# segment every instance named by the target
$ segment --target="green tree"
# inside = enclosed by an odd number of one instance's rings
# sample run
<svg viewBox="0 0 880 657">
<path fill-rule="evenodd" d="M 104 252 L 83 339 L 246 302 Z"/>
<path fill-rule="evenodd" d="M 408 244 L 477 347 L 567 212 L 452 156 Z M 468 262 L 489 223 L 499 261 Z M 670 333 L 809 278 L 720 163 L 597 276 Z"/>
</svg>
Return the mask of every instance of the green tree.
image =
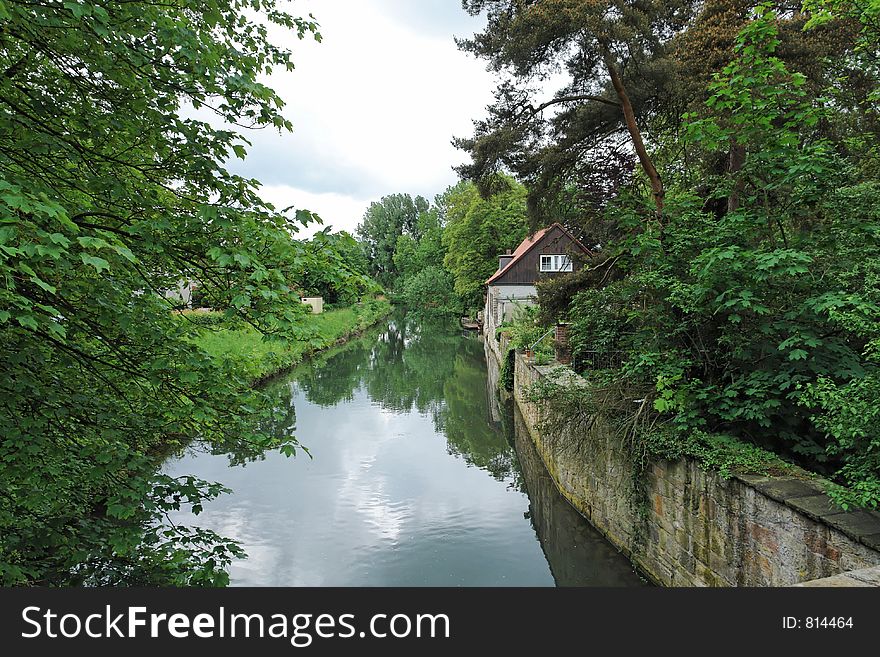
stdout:
<svg viewBox="0 0 880 657">
<path fill-rule="evenodd" d="M 370 278 L 368 272 L 369 264 L 361 246 L 350 234 L 344 231 L 332 234 L 328 228 L 317 233 L 309 240 L 305 242 L 305 252 L 312 257 L 304 259 L 304 269 L 293 276 L 302 291 L 310 295 L 322 296 L 327 303 L 353 303 L 365 294 L 378 292 L 382 289 Z"/>
<path fill-rule="evenodd" d="M 809 91 L 805 74 L 790 71 L 778 55 L 780 22 L 767 6 L 760 6 L 737 36 L 733 58 L 711 82 L 704 118 L 686 115 L 687 134 L 680 146 L 688 158 L 675 160 L 680 168 L 692 167 L 704 178 L 699 190 L 671 188 L 664 241 L 638 230 L 608 246 L 609 258 L 586 273 L 589 288 L 577 294 L 570 310 L 573 348 L 595 389 L 599 406 L 617 419 L 626 437 L 640 437 L 639 450 L 661 449 L 661 455 L 695 453 L 694 442 L 709 434 L 729 436 L 770 448 L 832 476 L 848 488 L 835 491 L 839 500 L 876 507 L 880 470 L 872 431 L 876 416 L 868 399 L 876 388 L 880 266 L 876 181 L 862 182 L 865 173 L 824 135 L 829 116 L 840 108 Z M 694 155 L 727 151 L 731 144 L 741 145 L 746 156 L 739 167 L 711 175 Z M 619 203 L 612 217 L 626 229 L 640 226 L 638 211 Z M 726 212 L 710 211 L 710 201 L 724 200 Z M 733 189 L 739 189 L 739 203 L 727 203 Z M 642 400 L 635 412 L 632 399 Z"/>
<path fill-rule="evenodd" d="M 393 288 L 399 273 L 394 261 L 394 255 L 400 236 L 409 236 L 416 240 L 420 239 L 419 222 L 420 215 L 429 209 L 429 202 L 421 196 L 412 197 L 408 194 L 393 194 L 382 198 L 379 202 L 371 203 L 356 231 L 359 238 L 365 246 L 372 273 L 383 286 Z"/>
<path fill-rule="evenodd" d="M 526 188 L 510 178 L 505 178 L 507 188 L 486 199 L 481 197 L 475 185 L 469 182 L 462 182 L 448 189 L 438 200 L 446 222 L 443 238 L 443 243 L 446 248 L 444 263 L 454 280 L 454 291 L 464 301 L 466 311 L 482 309 L 485 281 L 497 270 L 499 254 L 518 246 L 528 233 L 526 211 Z"/>
<path fill-rule="evenodd" d="M 290 280 L 313 256 L 290 236 L 312 215 L 302 210 L 291 220 L 260 199 L 256 182 L 230 174 L 222 164 L 229 156 L 244 157 L 246 141 L 235 130 L 198 119 L 189 108 L 208 113 L 226 124 L 289 129 L 279 96 L 259 80 L 274 68 L 292 69 L 291 53 L 268 42 L 269 25 L 318 38 L 316 23 L 286 14 L 271 0 L 178 0 L 168 3 L 83 0 L 77 2 L 4 0 L 0 5 L 0 213 L 0 347 L 4 355 L 0 371 L 0 581 L 7 584 L 224 584 L 224 567 L 240 548 L 208 531 L 161 524 L 164 511 L 186 505 L 198 513 L 205 498 L 221 493 L 222 486 L 187 478 L 173 480 L 155 474 L 158 453 L 190 439 L 263 448 L 279 445 L 289 455 L 297 444 L 291 435 L 280 440 L 260 430 L 273 416 L 272 399 L 249 388 L 236 371 L 201 354 L 191 343 L 193 327 L 172 312 L 159 293 L 185 279 L 199 281 L 209 302 L 273 335 L 295 338 L 303 335 L 301 306 L 291 298 Z"/>
<path fill-rule="evenodd" d="M 393 258 L 396 267 L 399 273 L 396 288 L 399 298 L 408 308 L 433 314 L 458 314 L 462 305 L 453 290 L 453 278 L 444 266 L 446 250 L 443 240 L 444 227 L 441 222 L 438 209 L 434 207 L 420 215 L 417 225 L 418 238 L 408 235 L 402 235 L 398 238 Z"/>
<path fill-rule="evenodd" d="M 620 193 L 653 199 L 654 216 L 661 215 L 667 189 L 680 184 L 700 185 L 699 171 L 680 165 L 682 114 L 703 107 L 711 77 L 731 60 L 737 35 L 750 19 L 755 0 L 600 1 L 596 0 L 465 0 L 466 10 L 487 15 L 487 28 L 459 46 L 487 60 L 493 70 L 503 72 L 487 120 L 475 122 L 474 135 L 456 141 L 473 159 L 458 171 L 490 191 L 497 172 L 510 171 L 529 187 L 529 210 L 534 228 L 573 215 L 576 234 L 582 231 L 603 243 L 616 227 L 607 217 L 607 207 Z M 810 92 L 821 96 L 831 84 L 838 86 L 837 104 L 854 110 L 867 104 L 865 68 L 850 58 L 854 42 L 852 22 L 835 16 L 816 30 L 802 31 L 809 17 L 786 2 L 775 2 L 780 44 L 777 54 L 791 70 L 805 74 Z M 703 154 L 706 167 L 714 173 L 740 168 L 746 156 L 739 144 L 728 145 L 722 151 Z M 546 85 L 535 82 L 561 71 L 551 79 L 565 81 L 548 98 Z M 735 208 L 740 194 L 735 188 L 730 195 L 730 205 Z M 691 173 L 697 177 L 682 182 L 681 177 Z M 726 205 L 713 200 L 721 213 Z M 653 215 L 644 211 L 643 222 Z"/>
<path fill-rule="evenodd" d="M 411 309 L 434 314 L 459 314 L 461 310 L 461 304 L 458 296 L 454 293 L 452 276 L 445 268 L 434 265 L 430 265 L 403 281 L 400 291 L 400 298 L 407 307 Z"/>
<path fill-rule="evenodd" d="M 693 12 L 695 3 L 689 0 L 676 2 L 616 0 L 541 0 L 525 3 L 512 0 L 465 0 L 464 7 L 472 14 L 487 12 L 488 27 L 472 39 L 460 41 L 459 46 L 489 61 L 492 69 L 509 73 L 499 85 L 488 121 L 476 123 L 475 137 L 457 142 L 473 156 L 473 164 L 461 168 L 463 176 L 476 180 L 490 178 L 505 166 L 534 184 L 533 210 L 547 191 L 558 192 L 573 178 L 589 177 L 607 158 L 607 151 L 620 151 L 620 132 L 626 134 L 650 186 L 657 213 L 662 215 L 665 186 L 643 137 L 645 118 L 669 74 L 663 55 L 670 36 L 682 29 Z M 532 81 L 560 69 L 568 73 L 568 83 L 547 100 L 537 101 L 539 92 Z M 587 149 L 605 151 L 592 157 L 582 157 Z"/>
<path fill-rule="evenodd" d="M 416 228 L 413 234 L 403 234 L 399 236 L 395 245 L 393 260 L 397 273 L 404 279 L 410 278 L 422 271 L 427 267 L 442 267 L 445 254 L 445 248 L 442 241 L 443 227 L 437 208 L 433 208 L 420 214 L 416 223 Z"/>
</svg>

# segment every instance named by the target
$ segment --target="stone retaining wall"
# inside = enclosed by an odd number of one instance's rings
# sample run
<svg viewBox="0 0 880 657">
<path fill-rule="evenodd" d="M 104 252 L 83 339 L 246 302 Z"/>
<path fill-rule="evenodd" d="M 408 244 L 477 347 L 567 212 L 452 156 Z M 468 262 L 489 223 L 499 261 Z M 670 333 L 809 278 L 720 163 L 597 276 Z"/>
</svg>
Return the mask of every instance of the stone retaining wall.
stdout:
<svg viewBox="0 0 880 657">
<path fill-rule="evenodd" d="M 542 413 L 552 413 L 552 409 L 527 400 L 527 390 L 559 366 L 537 366 L 516 354 L 514 396 L 532 439 L 560 491 L 583 515 L 657 584 L 672 586 L 785 586 L 880 565 L 880 513 L 861 511 L 846 513 L 833 506 L 816 481 L 791 477 L 736 476 L 726 480 L 692 460 L 662 461 L 651 464 L 640 493 L 635 493 L 630 460 L 617 436 L 598 423 L 583 431 L 560 431 L 552 436 L 542 424 Z M 499 362 L 500 349 L 489 349 L 490 359 Z M 584 381 L 568 369 L 564 372 L 575 383 Z"/>
</svg>

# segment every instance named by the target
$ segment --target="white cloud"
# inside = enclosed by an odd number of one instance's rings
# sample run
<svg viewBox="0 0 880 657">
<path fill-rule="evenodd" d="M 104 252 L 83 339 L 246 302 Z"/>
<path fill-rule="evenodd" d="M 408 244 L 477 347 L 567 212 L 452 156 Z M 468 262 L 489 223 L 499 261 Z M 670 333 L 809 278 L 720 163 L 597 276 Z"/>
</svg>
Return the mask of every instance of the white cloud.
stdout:
<svg viewBox="0 0 880 657">
<path fill-rule="evenodd" d="M 471 18 L 461 9 L 459 0 L 431 0 L 425 3 L 399 0 L 305 0 L 292 4 L 294 14 L 313 13 L 321 26 L 322 44 L 306 40 L 290 44 L 296 64 L 294 72 L 275 72 L 267 81 L 286 100 L 285 114 L 294 124 L 293 135 L 264 130 L 245 134 L 253 143 L 246 162 L 229 162 L 231 170 L 262 180 L 266 198 L 282 206 L 295 204 L 318 212 L 334 228 L 352 230 L 370 202 L 390 193 L 405 192 L 431 198 L 457 179 L 451 168 L 467 158 L 450 144 L 451 137 L 471 134 L 473 119 L 482 117 L 491 98 L 492 80 L 483 63 L 457 50 L 452 35 L 466 36 L 481 28 L 482 20 Z M 282 44 L 291 35 L 272 29 L 273 40 Z M 275 201 L 286 195 L 297 198 L 291 202 Z M 311 207 L 296 199 L 315 203 Z"/>
<path fill-rule="evenodd" d="M 352 234 L 372 199 L 364 197 L 356 197 L 332 192 L 320 193 L 311 192 L 286 185 L 266 185 L 260 188 L 261 198 L 270 202 L 279 210 L 292 206 L 298 209 L 307 209 L 318 214 L 323 221 L 323 225 L 311 224 L 300 231 L 296 237 L 307 237 L 331 225 L 334 232 L 345 230 Z"/>
</svg>

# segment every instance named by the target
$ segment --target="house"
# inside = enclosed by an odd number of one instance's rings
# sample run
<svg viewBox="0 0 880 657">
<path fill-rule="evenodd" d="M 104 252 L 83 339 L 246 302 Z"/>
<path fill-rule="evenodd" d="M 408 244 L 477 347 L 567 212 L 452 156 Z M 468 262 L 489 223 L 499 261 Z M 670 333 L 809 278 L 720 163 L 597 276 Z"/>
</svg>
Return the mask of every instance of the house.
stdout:
<svg viewBox="0 0 880 657">
<path fill-rule="evenodd" d="M 580 269 L 592 252 L 559 223 L 554 223 L 524 240 L 514 251 L 500 256 L 498 269 L 486 282 L 488 286 L 484 311 L 484 328 L 486 335 L 494 335 L 496 329 L 504 321 L 513 319 L 518 307 L 534 305 L 537 296 L 536 283 L 542 279 L 559 276 Z"/>
</svg>

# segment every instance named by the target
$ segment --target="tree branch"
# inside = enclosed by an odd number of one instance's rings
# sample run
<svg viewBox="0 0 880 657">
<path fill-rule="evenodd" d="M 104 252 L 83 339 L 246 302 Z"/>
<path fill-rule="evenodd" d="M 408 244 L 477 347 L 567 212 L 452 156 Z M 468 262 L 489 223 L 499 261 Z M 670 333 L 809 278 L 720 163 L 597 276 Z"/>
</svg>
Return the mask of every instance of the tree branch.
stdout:
<svg viewBox="0 0 880 657">
<path fill-rule="evenodd" d="M 532 114 L 534 115 L 555 104 L 579 101 L 592 101 L 619 108 L 621 104 L 603 97 L 584 94 L 577 95 L 573 95 L 558 97 L 540 104 L 536 107 L 532 107 Z"/>
<path fill-rule="evenodd" d="M 656 215 L 662 232 L 665 189 L 661 178 L 644 144 L 640 130 L 637 124 L 634 111 L 616 64 L 607 45 L 600 42 L 602 57 L 614 88 L 621 102 L 621 106 L 624 116 L 624 122 L 629 132 L 641 166 L 649 178 L 656 207 Z"/>
</svg>

